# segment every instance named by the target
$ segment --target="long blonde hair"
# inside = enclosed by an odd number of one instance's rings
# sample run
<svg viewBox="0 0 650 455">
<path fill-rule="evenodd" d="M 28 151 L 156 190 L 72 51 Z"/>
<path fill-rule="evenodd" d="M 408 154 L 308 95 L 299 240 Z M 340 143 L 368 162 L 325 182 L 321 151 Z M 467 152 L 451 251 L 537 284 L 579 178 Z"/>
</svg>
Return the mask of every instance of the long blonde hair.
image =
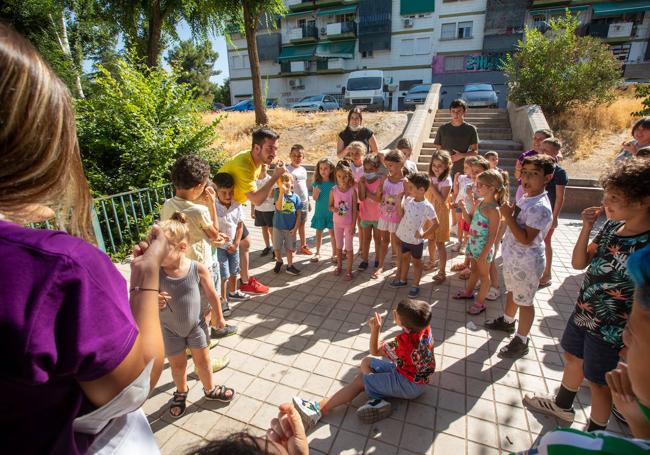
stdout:
<svg viewBox="0 0 650 455">
<path fill-rule="evenodd" d="M 508 201 L 509 195 L 508 181 L 507 172 L 505 175 L 505 180 L 503 173 L 498 171 L 495 169 L 489 169 L 482 172 L 478 175 L 477 180 L 482 182 L 495 188 L 495 201 L 500 205 L 502 205 Z"/>
<path fill-rule="evenodd" d="M 57 211 L 59 223 L 72 234 L 88 240 L 92 239 L 90 227 L 91 198 L 87 181 L 84 174 L 76 135 L 75 116 L 69 91 L 28 41 L 4 24 L 0 24 L 0 212 L 13 221 L 25 224 L 33 220 L 34 207 L 47 206 Z"/>
</svg>

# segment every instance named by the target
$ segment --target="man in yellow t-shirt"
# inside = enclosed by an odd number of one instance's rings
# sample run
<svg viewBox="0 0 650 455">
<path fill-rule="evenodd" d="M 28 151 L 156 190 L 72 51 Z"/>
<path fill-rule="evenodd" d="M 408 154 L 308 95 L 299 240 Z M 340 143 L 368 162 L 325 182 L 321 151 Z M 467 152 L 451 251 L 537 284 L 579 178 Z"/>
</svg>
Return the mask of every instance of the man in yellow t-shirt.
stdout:
<svg viewBox="0 0 650 455">
<path fill-rule="evenodd" d="M 253 131 L 252 138 L 252 146 L 250 151 L 242 151 L 231 158 L 219 169 L 219 173 L 229 173 L 233 178 L 235 183 L 234 200 L 242 205 L 249 201 L 255 205 L 260 205 L 269 197 L 275 183 L 281 175 L 287 172 L 282 161 L 277 162 L 271 179 L 258 189 L 255 182 L 259 177 L 262 164 L 271 165 L 276 156 L 278 148 L 279 136 L 276 132 L 268 128 L 260 128 Z M 237 299 L 245 300 L 250 297 L 245 293 L 263 294 L 268 292 L 268 287 L 260 283 L 253 277 L 249 277 L 249 254 L 250 244 L 248 230 L 244 224 L 244 229 L 240 243 L 240 255 L 241 281 L 239 289 L 241 293 Z"/>
</svg>

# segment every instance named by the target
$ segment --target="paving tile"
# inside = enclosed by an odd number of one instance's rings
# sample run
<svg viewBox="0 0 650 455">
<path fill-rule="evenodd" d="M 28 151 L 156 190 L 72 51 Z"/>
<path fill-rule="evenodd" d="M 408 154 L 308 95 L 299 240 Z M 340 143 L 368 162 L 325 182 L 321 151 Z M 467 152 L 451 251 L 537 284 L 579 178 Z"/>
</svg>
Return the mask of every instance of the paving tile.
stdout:
<svg viewBox="0 0 650 455">
<path fill-rule="evenodd" d="M 332 425 L 325 423 L 326 424 L 319 423 L 317 427 L 308 435 L 308 439 L 310 448 L 310 452 L 314 450 L 319 450 L 325 453 L 329 453 L 338 431 L 338 428 Z"/>
<path fill-rule="evenodd" d="M 434 432 L 417 426 L 406 423 L 404 427 L 400 444 L 401 447 L 416 453 L 431 453 L 434 442 Z"/>
<path fill-rule="evenodd" d="M 436 435 L 434 445 L 433 455 L 448 455 L 465 453 L 466 447 L 466 441 L 463 436 L 462 438 L 443 433 L 441 433 Z M 473 454 L 476 452 L 468 452 Z"/>
<path fill-rule="evenodd" d="M 393 419 L 395 418 L 387 418 L 373 424 L 370 430 L 370 437 L 391 445 L 398 445 L 400 440 L 404 424 L 403 420 Z"/>
<path fill-rule="evenodd" d="M 189 449 L 198 447 L 203 441 L 200 437 L 190 432 L 183 429 L 178 429 L 173 435 L 161 448 L 161 453 L 164 455 L 168 454 L 173 455 L 186 452 Z"/>
<path fill-rule="evenodd" d="M 340 429 L 337 434 L 333 445 L 330 452 L 343 455 L 353 455 L 362 454 L 366 443 L 366 437 L 356 433 Z"/>
</svg>

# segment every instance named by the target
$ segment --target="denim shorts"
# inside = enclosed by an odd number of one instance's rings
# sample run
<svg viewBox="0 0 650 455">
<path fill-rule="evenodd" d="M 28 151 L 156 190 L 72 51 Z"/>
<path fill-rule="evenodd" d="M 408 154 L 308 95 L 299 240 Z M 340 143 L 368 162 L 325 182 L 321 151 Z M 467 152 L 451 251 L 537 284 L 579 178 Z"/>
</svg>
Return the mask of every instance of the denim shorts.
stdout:
<svg viewBox="0 0 650 455">
<path fill-rule="evenodd" d="M 218 261 L 218 252 L 213 255 L 213 265 L 209 266 L 208 270 L 210 274 L 216 291 L 219 296 L 220 294 L 220 286 L 221 282 Z M 208 299 L 203 290 L 203 287 L 200 287 L 201 309 L 201 314 L 204 314 L 211 309 Z"/>
<path fill-rule="evenodd" d="M 606 385 L 605 374 L 610 371 L 616 368 L 619 360 L 619 351 L 601 339 L 589 332 L 585 329 L 577 326 L 574 321 L 575 312 L 570 318 L 567 324 L 561 340 L 561 346 L 567 352 L 578 358 L 583 360 L 583 371 L 585 378 L 591 382 L 602 385 Z"/>
<path fill-rule="evenodd" d="M 235 276 L 239 274 L 240 270 L 240 264 L 239 247 L 232 253 L 228 252 L 226 249 L 220 248 L 217 251 L 219 266 L 219 268 L 221 279 L 226 280 L 231 276 Z"/>
<path fill-rule="evenodd" d="M 366 394 L 372 399 L 379 399 L 393 397 L 407 399 L 414 399 L 421 395 L 425 390 L 425 386 L 421 384 L 417 384 L 408 380 L 397 371 L 395 364 L 389 361 L 378 359 L 372 359 L 370 367 L 373 373 L 364 375 L 363 380 Z"/>
<path fill-rule="evenodd" d="M 424 243 L 414 244 L 407 243 L 402 241 L 401 244 L 401 252 L 402 254 L 406 253 L 410 253 L 413 258 L 419 260 L 422 258 L 423 254 Z"/>
</svg>

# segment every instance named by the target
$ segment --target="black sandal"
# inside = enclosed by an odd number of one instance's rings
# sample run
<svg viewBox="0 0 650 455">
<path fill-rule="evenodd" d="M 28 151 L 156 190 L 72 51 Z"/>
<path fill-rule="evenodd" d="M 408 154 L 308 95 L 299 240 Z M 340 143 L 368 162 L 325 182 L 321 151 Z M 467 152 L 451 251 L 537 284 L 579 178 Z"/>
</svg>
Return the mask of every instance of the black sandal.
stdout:
<svg viewBox="0 0 650 455">
<path fill-rule="evenodd" d="M 204 395 L 207 400 L 214 400 L 222 402 L 228 402 L 232 401 L 235 395 L 235 390 L 224 385 L 213 386 L 213 389 L 207 392 L 206 392 L 204 388 Z M 230 396 L 227 396 L 228 392 L 232 392 Z"/>
<path fill-rule="evenodd" d="M 169 413 L 172 418 L 179 418 L 183 416 L 185 412 L 186 408 L 186 401 L 188 392 L 182 393 L 177 391 L 173 393 L 173 398 L 170 404 Z M 180 412 L 176 415 L 171 411 L 177 408 Z"/>
</svg>

